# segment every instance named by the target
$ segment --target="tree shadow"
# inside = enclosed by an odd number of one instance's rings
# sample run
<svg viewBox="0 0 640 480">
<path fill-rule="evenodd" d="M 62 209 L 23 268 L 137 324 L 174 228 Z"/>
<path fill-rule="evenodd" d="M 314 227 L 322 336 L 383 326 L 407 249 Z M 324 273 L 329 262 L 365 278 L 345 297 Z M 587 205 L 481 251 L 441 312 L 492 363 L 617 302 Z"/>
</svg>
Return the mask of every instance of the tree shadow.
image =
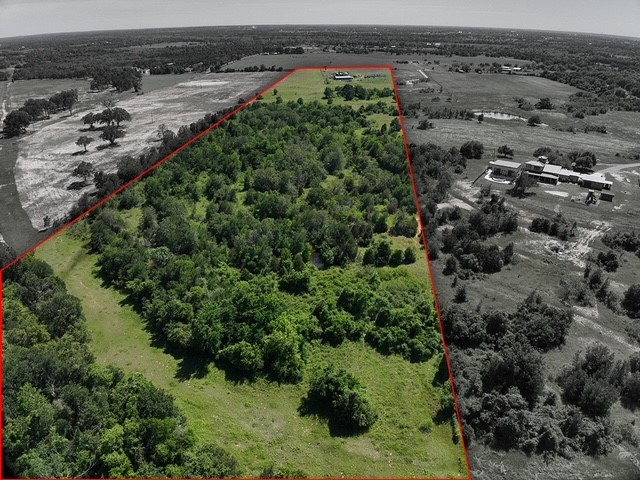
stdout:
<svg viewBox="0 0 640 480">
<path fill-rule="evenodd" d="M 339 421 L 336 417 L 330 406 L 325 402 L 316 399 L 312 399 L 307 395 L 302 398 L 297 410 L 299 414 L 304 417 L 311 417 L 316 419 L 328 426 L 330 436 L 341 438 L 345 438 L 357 436 L 367 431 L 367 429 L 355 429 L 347 427 Z"/>
<path fill-rule="evenodd" d="M 107 144 L 102 144 L 96 147 L 97 150 L 99 151 L 104 150 L 108 148 L 115 148 L 120 147 L 120 144 L 118 143 L 110 144 L 112 143 L 105 143 Z"/>
<path fill-rule="evenodd" d="M 432 381 L 432 386 L 441 386 L 450 379 L 449 371 L 445 355 L 442 355 L 441 360 L 438 366 L 438 369 Z"/>
<path fill-rule="evenodd" d="M 73 156 L 85 155 L 85 154 L 89 153 L 88 151 L 84 150 L 80 150 L 70 154 Z"/>
<path fill-rule="evenodd" d="M 433 419 L 436 424 L 441 425 L 448 421 L 452 421 L 454 414 L 454 408 L 450 406 L 451 407 L 441 407 L 436 413 Z"/>
<path fill-rule="evenodd" d="M 67 186 L 67 190 L 80 190 L 87 186 L 87 183 L 86 183 L 82 181 L 76 181 Z"/>
<path fill-rule="evenodd" d="M 530 197 L 536 195 L 536 192 L 531 191 L 523 192 L 519 192 L 512 188 L 505 191 L 512 197 L 517 198 L 521 198 L 521 199 Z"/>
<path fill-rule="evenodd" d="M 640 403 L 628 398 L 624 396 L 621 396 L 620 399 L 621 405 L 625 408 L 635 413 L 636 411 L 640 409 Z"/>
</svg>

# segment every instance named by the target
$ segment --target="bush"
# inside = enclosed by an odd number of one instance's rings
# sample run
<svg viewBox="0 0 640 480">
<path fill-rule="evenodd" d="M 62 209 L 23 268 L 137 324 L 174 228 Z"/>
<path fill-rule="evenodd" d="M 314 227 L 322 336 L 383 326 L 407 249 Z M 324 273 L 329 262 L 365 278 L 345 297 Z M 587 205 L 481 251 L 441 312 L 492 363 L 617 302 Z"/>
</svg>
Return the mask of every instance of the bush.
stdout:
<svg viewBox="0 0 640 480">
<path fill-rule="evenodd" d="M 389 265 L 393 267 L 396 267 L 402 264 L 403 258 L 403 254 L 402 250 L 397 249 L 392 252 L 392 253 L 389 259 Z"/>
<path fill-rule="evenodd" d="M 241 375 L 252 376 L 262 369 L 264 365 L 261 350 L 256 346 L 244 341 L 230 345 L 220 351 L 217 357 L 220 362 L 231 368 Z"/>
<path fill-rule="evenodd" d="M 411 247 L 407 247 L 405 251 L 404 252 L 403 259 L 403 263 L 406 264 L 411 264 L 416 262 L 416 256 L 415 249 Z"/>
<path fill-rule="evenodd" d="M 625 293 L 622 303 L 622 306 L 630 317 L 635 318 L 640 317 L 640 284 L 636 284 L 629 287 Z"/>
<path fill-rule="evenodd" d="M 311 383 L 307 396 L 303 401 L 306 408 L 310 411 L 329 418 L 329 420 L 336 423 L 336 427 L 342 430 L 347 430 L 351 432 L 360 432 L 368 430 L 377 420 L 378 416 L 367 399 L 363 394 L 361 384 L 355 377 L 344 370 L 337 370 L 330 364 L 316 374 Z"/>
<path fill-rule="evenodd" d="M 528 120 L 528 125 L 531 126 L 536 126 L 541 124 L 542 123 L 541 119 L 539 115 L 532 115 Z"/>
</svg>

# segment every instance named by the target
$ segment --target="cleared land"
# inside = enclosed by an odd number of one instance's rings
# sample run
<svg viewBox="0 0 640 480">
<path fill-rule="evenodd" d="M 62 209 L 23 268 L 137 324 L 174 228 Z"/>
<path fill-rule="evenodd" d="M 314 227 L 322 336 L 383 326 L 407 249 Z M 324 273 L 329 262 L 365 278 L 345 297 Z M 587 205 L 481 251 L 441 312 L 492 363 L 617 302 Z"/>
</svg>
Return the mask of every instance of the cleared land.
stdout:
<svg viewBox="0 0 640 480">
<path fill-rule="evenodd" d="M 158 139 L 156 132 L 161 123 L 174 131 L 199 119 L 206 115 L 237 104 L 240 97 L 248 98 L 282 74 L 269 72 L 258 73 L 170 75 L 146 76 L 143 80 L 144 95 L 136 95 L 130 92 L 121 94 L 106 92 L 95 93 L 88 90 L 88 80 L 28 80 L 11 83 L 3 81 L 0 100 L 6 111 L 20 107 L 27 98 L 46 98 L 63 89 L 78 88 L 80 99 L 73 116 L 63 113 L 30 126 L 28 134 L 20 138 L 0 139 L 0 203 L 7 206 L 0 214 L 0 233 L 19 254 L 32 246 L 44 236 L 38 232 L 44 225 L 44 217 L 48 216 L 52 221 L 65 215 L 82 194 L 95 190 L 91 182 L 85 188 L 69 190 L 69 185 L 80 180 L 72 175 L 73 169 L 82 161 L 89 161 L 98 170 L 115 171 L 118 160 L 127 155 L 136 155 L 155 145 Z M 132 120 L 125 128 L 126 136 L 118 141 L 115 147 L 98 150 L 97 146 L 105 144 L 99 137 L 101 130 L 87 131 L 81 120 L 86 113 L 102 111 L 105 98 L 111 98 L 132 114 Z M 91 136 L 94 140 L 86 155 L 73 155 L 81 150 L 74 142 L 82 135 Z"/>
<path fill-rule="evenodd" d="M 122 156 L 139 154 L 158 140 L 156 133 L 159 125 L 164 124 L 167 128 L 176 131 L 183 125 L 187 125 L 205 115 L 235 104 L 240 96 L 249 96 L 263 84 L 274 79 L 274 74 L 255 73 L 227 76 L 224 80 L 214 79 L 215 75 L 181 78 L 181 82 L 165 88 L 159 88 L 143 95 L 124 97 L 117 104 L 131 113 L 132 121 L 127 125 L 125 137 L 119 140 L 116 147 L 98 150 L 93 145 L 87 154 L 82 156 L 82 161 L 89 161 L 99 170 L 114 172 L 118 161 Z M 86 191 L 93 190 L 91 185 L 79 190 L 68 190 L 69 184 L 78 181 L 70 175 L 81 159 L 71 156 L 80 149 L 74 144 L 84 127 L 79 119 L 90 111 L 100 110 L 100 103 L 94 101 L 88 105 L 84 104 L 70 117 L 43 122 L 37 126 L 36 132 L 23 138 L 19 144 L 19 153 L 15 172 L 16 182 L 23 207 L 29 216 L 34 227 L 41 228 L 45 216 L 55 219 L 67 212 L 70 207 Z M 103 142 L 98 138 L 99 132 L 89 132 L 83 133 L 94 138 L 97 145 Z M 83 101 L 93 94 L 85 93 L 80 99 Z M 103 95 L 96 95 L 98 102 Z"/>
</svg>

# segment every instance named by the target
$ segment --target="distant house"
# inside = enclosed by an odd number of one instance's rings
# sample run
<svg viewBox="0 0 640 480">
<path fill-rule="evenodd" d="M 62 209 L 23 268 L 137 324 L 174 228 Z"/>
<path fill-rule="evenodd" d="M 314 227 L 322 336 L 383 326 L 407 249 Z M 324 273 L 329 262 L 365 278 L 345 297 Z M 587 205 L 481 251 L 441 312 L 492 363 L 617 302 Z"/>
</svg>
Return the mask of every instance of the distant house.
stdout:
<svg viewBox="0 0 640 480">
<path fill-rule="evenodd" d="M 490 168 L 491 166 L 493 176 L 499 176 L 509 178 L 515 178 L 517 174 L 521 168 L 521 164 L 516 162 L 512 162 L 504 160 L 497 160 L 489 162 Z"/>
<path fill-rule="evenodd" d="M 611 190 L 613 182 L 607 181 L 604 175 L 595 173 L 596 174 L 581 175 L 579 181 L 578 179 L 578 184 L 585 188 L 588 188 L 596 190 Z"/>
<path fill-rule="evenodd" d="M 336 72 L 334 75 L 334 80 L 338 80 L 347 81 L 353 80 L 353 76 L 351 75 L 347 72 Z"/>
</svg>

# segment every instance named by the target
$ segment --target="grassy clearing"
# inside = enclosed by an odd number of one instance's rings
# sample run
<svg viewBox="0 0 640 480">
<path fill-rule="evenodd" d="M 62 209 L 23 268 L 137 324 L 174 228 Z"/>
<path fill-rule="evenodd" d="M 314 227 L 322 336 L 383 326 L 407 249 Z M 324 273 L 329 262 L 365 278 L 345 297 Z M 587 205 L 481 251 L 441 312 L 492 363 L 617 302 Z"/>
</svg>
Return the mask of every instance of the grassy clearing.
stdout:
<svg viewBox="0 0 640 480">
<path fill-rule="evenodd" d="M 65 282 L 70 293 L 81 299 L 92 337 L 91 347 L 99 362 L 115 364 L 129 372 L 141 372 L 152 381 L 172 394 L 199 438 L 224 445 L 238 457 L 245 475 L 258 475 L 263 468 L 273 464 L 281 465 L 282 459 L 305 470 L 310 476 L 384 476 L 461 477 L 466 475 L 461 445 L 452 443 L 452 426 L 448 421 L 433 426 L 430 433 L 423 433 L 419 427 L 428 425 L 438 410 L 438 388 L 432 385 L 437 374 L 441 355 L 424 364 L 412 364 L 398 357 L 384 357 L 363 344 L 348 343 L 336 349 L 324 346 L 314 346 L 310 353 L 308 373 L 321 361 L 329 361 L 349 370 L 362 380 L 373 403 L 381 414 L 381 418 L 368 433 L 357 437 L 332 437 L 325 422 L 317 418 L 298 416 L 297 409 L 306 390 L 306 378 L 301 385 L 274 385 L 261 380 L 254 383 L 235 383 L 226 379 L 224 373 L 211 365 L 202 365 L 187 357 L 178 359 L 155 344 L 138 315 L 126 304 L 123 295 L 111 288 L 105 288 L 95 274 L 97 257 L 87 252 L 80 240 L 66 233 L 49 242 L 38 250 L 37 256 L 48 262 Z"/>
<path fill-rule="evenodd" d="M 265 94 L 263 101 L 272 103 L 279 95 L 285 102 L 292 101 L 297 101 L 299 97 L 306 101 L 319 101 L 326 102 L 323 98 L 325 88 L 345 85 L 345 81 L 333 80 L 334 70 L 301 70 L 296 72 L 283 83 L 276 87 L 277 95 L 273 95 L 273 89 Z M 349 72 L 354 76 L 353 85 L 361 85 L 367 88 L 393 88 L 390 71 L 383 69 L 358 69 Z M 380 101 L 389 105 L 395 106 L 395 100 L 391 97 L 369 100 L 356 100 L 347 101 L 336 95 L 333 105 L 349 105 L 356 109 Z M 370 74 L 381 74 L 383 77 L 364 78 Z"/>
</svg>

